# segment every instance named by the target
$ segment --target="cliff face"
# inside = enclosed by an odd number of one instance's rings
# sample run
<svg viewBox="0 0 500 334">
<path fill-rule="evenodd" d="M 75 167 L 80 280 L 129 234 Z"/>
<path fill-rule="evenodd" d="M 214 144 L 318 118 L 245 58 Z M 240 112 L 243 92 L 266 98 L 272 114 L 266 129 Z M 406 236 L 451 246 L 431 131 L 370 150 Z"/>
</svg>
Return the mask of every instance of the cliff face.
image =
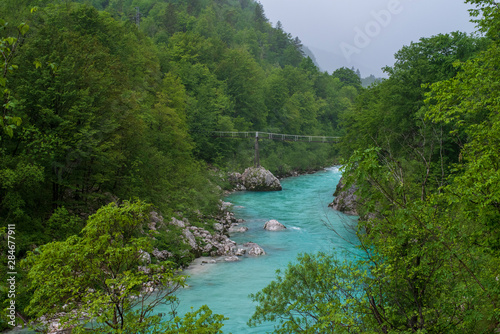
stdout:
<svg viewBox="0 0 500 334">
<path fill-rule="evenodd" d="M 343 177 L 341 178 L 336 188 L 336 192 L 332 195 L 337 197 L 334 200 L 329 206 L 335 210 L 337 210 L 346 214 L 353 215 L 359 215 L 357 209 L 358 202 L 357 201 L 357 197 L 355 194 L 357 187 L 354 185 L 346 189 Z"/>
</svg>

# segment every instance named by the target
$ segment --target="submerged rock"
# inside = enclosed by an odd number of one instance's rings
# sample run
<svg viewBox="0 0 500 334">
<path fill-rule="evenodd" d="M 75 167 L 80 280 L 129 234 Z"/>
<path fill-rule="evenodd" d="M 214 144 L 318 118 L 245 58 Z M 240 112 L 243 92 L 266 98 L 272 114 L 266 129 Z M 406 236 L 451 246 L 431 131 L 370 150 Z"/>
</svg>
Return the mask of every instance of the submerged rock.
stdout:
<svg viewBox="0 0 500 334">
<path fill-rule="evenodd" d="M 266 253 L 263 248 L 258 245 L 258 244 L 251 242 L 249 242 L 243 245 L 248 248 L 247 254 L 251 256 L 261 256 L 266 254 Z"/>
<path fill-rule="evenodd" d="M 269 171 L 262 167 L 248 167 L 241 176 L 241 183 L 247 190 L 252 191 L 278 191 L 282 190 L 281 184 L 277 178 Z"/>
<path fill-rule="evenodd" d="M 247 231 L 248 231 L 248 227 L 244 226 L 239 227 L 237 226 L 233 226 L 228 229 L 229 234 L 230 233 L 234 233 L 236 232 L 243 233 Z"/>
<path fill-rule="evenodd" d="M 282 224 L 280 223 L 276 220 L 270 220 L 265 223 L 264 228 L 265 229 L 269 231 L 279 231 L 284 230 L 287 228 Z"/>
<path fill-rule="evenodd" d="M 208 264 L 215 264 L 218 262 L 214 259 L 209 259 L 211 260 L 202 260 L 201 265 Z"/>
</svg>

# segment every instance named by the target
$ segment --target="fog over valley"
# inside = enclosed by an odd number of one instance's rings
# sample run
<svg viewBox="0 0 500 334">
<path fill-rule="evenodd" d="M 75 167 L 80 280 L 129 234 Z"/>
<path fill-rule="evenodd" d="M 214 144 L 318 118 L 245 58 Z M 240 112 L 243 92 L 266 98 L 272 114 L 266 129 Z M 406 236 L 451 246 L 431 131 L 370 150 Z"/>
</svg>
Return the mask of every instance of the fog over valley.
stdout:
<svg viewBox="0 0 500 334">
<path fill-rule="evenodd" d="M 290 0 L 261 0 L 267 17 L 274 25 L 280 20 L 285 31 L 300 38 L 304 45 L 312 51 L 321 69 L 330 72 L 342 66 L 359 68 L 363 77 L 373 74 L 377 76 L 384 76 L 381 68 L 394 62 L 393 55 L 403 46 L 419 40 L 420 38 L 459 30 L 471 34 L 475 29 L 475 24 L 470 22 L 468 10 L 471 6 L 455 0 L 442 0 L 438 1 L 428 0 L 380 0 L 330 1 L 314 0 L 310 1 Z"/>
</svg>

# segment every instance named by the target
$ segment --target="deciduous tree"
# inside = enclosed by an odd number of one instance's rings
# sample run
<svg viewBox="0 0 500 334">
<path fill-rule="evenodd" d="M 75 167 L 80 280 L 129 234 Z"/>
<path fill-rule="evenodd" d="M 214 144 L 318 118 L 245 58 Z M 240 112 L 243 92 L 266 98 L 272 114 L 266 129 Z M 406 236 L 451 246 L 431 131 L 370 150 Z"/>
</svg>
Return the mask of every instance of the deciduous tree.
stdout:
<svg viewBox="0 0 500 334">
<path fill-rule="evenodd" d="M 172 314 L 163 316 L 155 312 L 156 307 L 162 305 L 171 305 L 175 310 L 176 300 L 174 292 L 184 285 L 184 277 L 175 274 L 171 263 L 164 262 L 152 264 L 148 254 L 152 249 L 151 238 L 155 237 L 155 230 L 150 228 L 150 206 L 142 202 L 125 202 L 120 205 L 113 203 L 101 208 L 98 212 L 90 217 L 80 237 L 74 236 L 63 241 L 46 244 L 30 254 L 23 264 L 29 269 L 28 277 L 34 294 L 27 311 L 35 317 L 60 318 L 62 328 L 71 328 L 77 332 L 108 333 L 162 333 L 169 328 L 183 328 L 188 332 L 190 327 L 201 332 L 213 329 L 213 333 L 219 333 L 223 317 L 213 314 L 205 307 L 183 319 Z"/>
</svg>

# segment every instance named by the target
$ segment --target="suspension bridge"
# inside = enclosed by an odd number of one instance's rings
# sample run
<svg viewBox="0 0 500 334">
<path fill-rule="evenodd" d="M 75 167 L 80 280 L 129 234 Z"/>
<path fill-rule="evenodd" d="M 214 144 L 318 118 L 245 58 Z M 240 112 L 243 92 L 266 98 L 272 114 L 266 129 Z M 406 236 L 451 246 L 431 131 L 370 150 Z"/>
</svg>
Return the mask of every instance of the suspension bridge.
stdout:
<svg viewBox="0 0 500 334">
<path fill-rule="evenodd" d="M 260 167 L 259 148 L 259 139 L 266 139 L 280 141 L 298 142 L 321 143 L 338 143 L 342 137 L 324 136 L 293 135 L 287 134 L 282 134 L 265 132 L 257 131 L 237 132 L 225 131 L 212 131 L 212 137 L 223 138 L 255 138 L 255 154 L 254 163 L 256 167 Z"/>
</svg>

